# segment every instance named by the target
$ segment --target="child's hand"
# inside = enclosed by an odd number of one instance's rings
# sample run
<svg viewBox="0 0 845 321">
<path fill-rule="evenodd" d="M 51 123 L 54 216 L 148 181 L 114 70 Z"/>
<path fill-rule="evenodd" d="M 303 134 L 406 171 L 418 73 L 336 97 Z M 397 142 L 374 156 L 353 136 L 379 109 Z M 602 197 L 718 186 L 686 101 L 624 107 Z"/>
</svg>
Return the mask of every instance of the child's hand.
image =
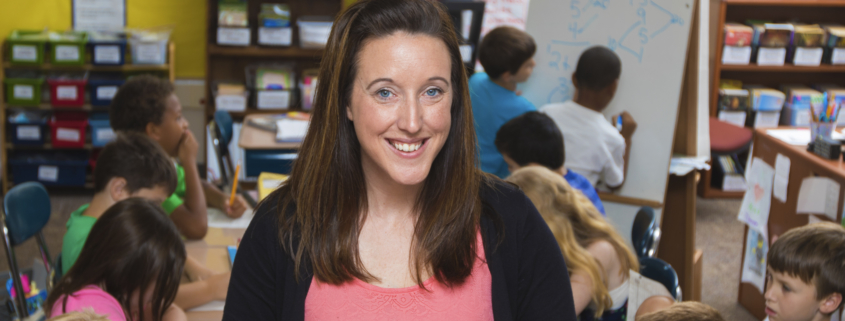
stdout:
<svg viewBox="0 0 845 321">
<path fill-rule="evenodd" d="M 247 209 L 247 204 L 244 198 L 240 195 L 236 195 L 235 199 L 234 204 L 230 204 L 228 199 L 225 200 L 224 207 L 223 209 L 227 216 L 231 218 L 239 218 L 244 214 Z"/>
<path fill-rule="evenodd" d="M 198 150 L 198 144 L 194 136 L 191 131 L 187 130 L 183 133 L 178 149 L 178 157 L 183 166 L 193 166 L 195 162 Z"/>
<path fill-rule="evenodd" d="M 217 274 L 212 276 L 206 280 L 209 290 L 212 294 L 215 300 L 225 301 L 229 285 L 231 272 L 227 272 L 225 273 Z"/>
<path fill-rule="evenodd" d="M 624 138 L 629 139 L 633 135 L 637 128 L 637 124 L 633 117 L 626 111 L 624 111 L 617 117 L 621 117 L 622 123 L 622 128 L 620 133 Z"/>
</svg>

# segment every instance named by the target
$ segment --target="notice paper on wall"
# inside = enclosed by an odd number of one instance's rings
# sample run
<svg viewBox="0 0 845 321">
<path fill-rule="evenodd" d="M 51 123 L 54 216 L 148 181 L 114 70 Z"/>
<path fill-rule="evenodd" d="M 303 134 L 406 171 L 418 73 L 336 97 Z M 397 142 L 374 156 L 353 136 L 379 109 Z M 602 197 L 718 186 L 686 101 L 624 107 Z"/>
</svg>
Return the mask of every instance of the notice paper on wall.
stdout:
<svg viewBox="0 0 845 321">
<path fill-rule="evenodd" d="M 764 237 L 767 236 L 767 225 L 771 203 L 772 188 L 774 173 L 774 169 L 760 158 L 754 157 L 747 175 L 746 189 L 740 209 L 738 219 L 748 225 L 750 229 L 760 232 Z"/>
<path fill-rule="evenodd" d="M 790 159 L 782 154 L 778 153 L 776 157 L 775 166 L 775 173 L 773 185 L 773 196 L 781 202 L 785 203 L 786 202 L 790 168 L 791 163 Z"/>
<path fill-rule="evenodd" d="M 112 31 L 122 30 L 126 25 L 126 0 L 73 0 L 72 20 L 74 29 L 87 31 L 96 30 L 114 30 Z"/>
<path fill-rule="evenodd" d="M 808 177 L 803 180 L 800 187 L 796 211 L 799 214 L 822 214 L 835 221 L 839 199 L 840 184 L 829 178 L 823 177 Z"/>
<path fill-rule="evenodd" d="M 767 264 L 766 261 L 768 249 L 768 242 L 766 236 L 753 229 L 749 229 L 745 246 L 745 255 L 743 261 L 743 266 L 741 276 L 741 282 L 749 283 L 756 287 L 762 294 L 764 290 Z"/>
</svg>

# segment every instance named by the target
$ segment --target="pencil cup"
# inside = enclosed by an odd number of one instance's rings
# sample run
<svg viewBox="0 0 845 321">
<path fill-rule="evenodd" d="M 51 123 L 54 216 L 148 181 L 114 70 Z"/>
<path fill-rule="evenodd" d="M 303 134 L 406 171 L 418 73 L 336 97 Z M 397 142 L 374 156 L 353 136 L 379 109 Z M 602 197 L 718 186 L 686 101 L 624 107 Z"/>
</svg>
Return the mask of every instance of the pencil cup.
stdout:
<svg viewBox="0 0 845 321">
<path fill-rule="evenodd" d="M 836 122 L 818 122 L 810 121 L 810 127 L 811 141 L 814 140 L 818 136 L 822 136 L 823 138 L 830 139 L 832 138 L 832 134 L 836 126 Z"/>
</svg>

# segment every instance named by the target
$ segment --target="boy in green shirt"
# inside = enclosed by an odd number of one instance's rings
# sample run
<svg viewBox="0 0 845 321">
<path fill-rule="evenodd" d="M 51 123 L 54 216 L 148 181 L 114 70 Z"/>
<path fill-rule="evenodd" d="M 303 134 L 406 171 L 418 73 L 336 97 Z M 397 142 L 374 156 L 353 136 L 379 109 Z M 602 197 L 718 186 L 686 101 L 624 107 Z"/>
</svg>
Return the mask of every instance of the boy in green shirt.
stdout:
<svg viewBox="0 0 845 321">
<path fill-rule="evenodd" d="M 82 206 L 72 213 L 67 223 L 67 231 L 63 239 L 61 261 L 63 275 L 67 272 L 76 261 L 95 222 L 112 205 L 122 200 L 132 197 L 139 197 L 163 203 L 177 188 L 176 170 L 166 153 L 153 141 L 144 135 L 135 133 L 120 133 L 115 140 L 106 145 L 99 155 L 94 172 L 95 195 L 90 203 Z M 216 274 L 189 257 L 185 266 L 185 276 L 192 282 L 181 285 L 175 301 L 176 305 L 188 309 L 215 300 L 224 300 L 230 273 Z"/>
<path fill-rule="evenodd" d="M 236 218 L 242 216 L 247 207 L 245 200 L 239 195 L 233 204 L 229 204 L 229 197 L 208 182 L 200 179 L 196 163 L 198 144 L 194 136 L 188 129 L 188 122 L 182 117 L 182 107 L 171 83 L 150 75 L 143 75 L 132 78 L 120 87 L 109 108 L 111 126 L 117 132 L 133 132 L 145 134 L 156 142 L 171 156 L 178 160 L 176 167 L 178 178 L 178 183 L 174 193 L 162 203 L 163 209 L 169 214 L 181 233 L 188 239 L 202 239 L 207 231 L 207 206 L 218 208 L 231 217 Z"/>
</svg>

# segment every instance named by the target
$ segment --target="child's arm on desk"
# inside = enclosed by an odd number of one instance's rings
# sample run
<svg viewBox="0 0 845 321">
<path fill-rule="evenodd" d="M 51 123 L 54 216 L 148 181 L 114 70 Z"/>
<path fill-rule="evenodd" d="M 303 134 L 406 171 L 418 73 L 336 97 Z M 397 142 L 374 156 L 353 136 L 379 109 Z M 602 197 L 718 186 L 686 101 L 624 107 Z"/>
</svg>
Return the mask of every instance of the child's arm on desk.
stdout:
<svg viewBox="0 0 845 321">
<path fill-rule="evenodd" d="M 216 274 L 204 280 L 183 284 L 180 285 L 174 302 L 178 306 L 188 310 L 215 300 L 225 300 L 226 298 L 231 273 L 228 272 L 220 274 Z"/>
<path fill-rule="evenodd" d="M 232 218 L 238 218 L 243 215 L 247 208 L 247 204 L 244 198 L 238 193 L 233 204 L 229 204 L 230 196 L 223 192 L 215 186 L 206 181 L 202 181 L 203 188 L 207 201 L 208 206 L 220 209 L 222 211 L 228 216 Z"/>
<path fill-rule="evenodd" d="M 198 144 L 191 131 L 186 131 L 183 135 L 182 141 L 179 146 L 178 158 L 184 169 L 185 173 L 186 192 L 183 204 L 175 209 L 171 214 L 171 218 L 179 230 L 182 235 L 189 239 L 202 239 L 207 232 L 208 225 L 207 218 L 206 202 L 204 193 L 196 164 L 196 156 L 198 148 Z"/>
</svg>

